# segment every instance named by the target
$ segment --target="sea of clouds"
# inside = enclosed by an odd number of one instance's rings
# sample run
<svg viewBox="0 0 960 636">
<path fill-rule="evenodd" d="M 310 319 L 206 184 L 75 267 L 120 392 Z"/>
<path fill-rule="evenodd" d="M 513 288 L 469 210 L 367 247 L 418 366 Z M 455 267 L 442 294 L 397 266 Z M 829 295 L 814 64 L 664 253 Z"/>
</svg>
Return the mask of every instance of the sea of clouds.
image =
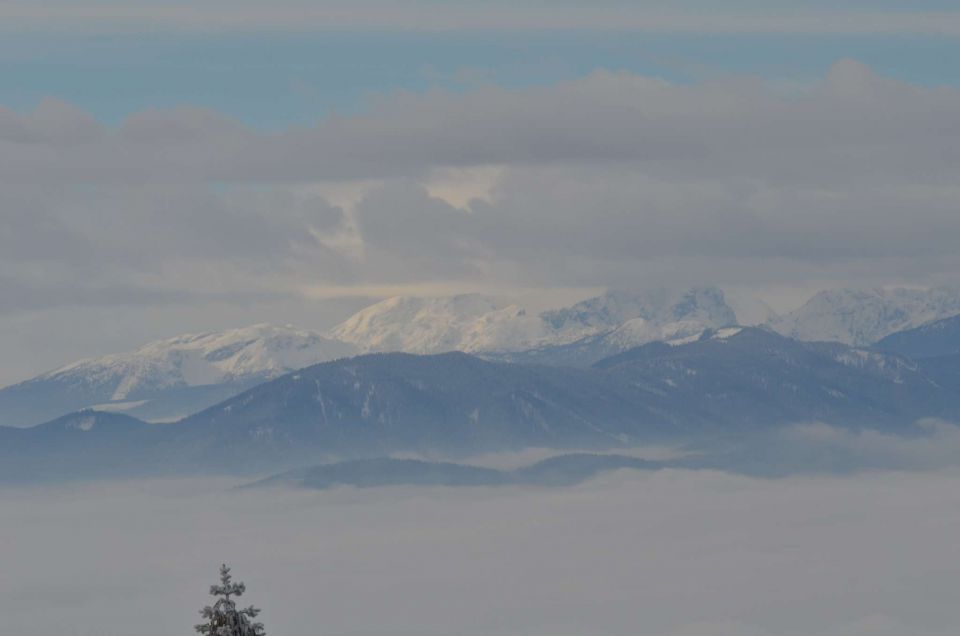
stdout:
<svg viewBox="0 0 960 636">
<path fill-rule="evenodd" d="M 260 607 L 269 635 L 380 636 L 639 636 L 829 636 L 953 634 L 960 577 L 960 469 L 943 454 L 959 437 L 955 428 L 937 423 L 913 439 L 843 433 L 817 424 L 792 430 L 784 438 L 826 454 L 843 449 L 862 460 L 852 472 L 813 472 L 770 479 L 707 469 L 609 473 L 574 488 L 341 488 L 325 491 L 285 489 L 236 490 L 231 479 L 185 479 L 0 490 L 0 608 L 5 632 L 22 636 L 165 636 L 190 633 L 222 561 L 249 585 L 246 599 Z"/>
</svg>

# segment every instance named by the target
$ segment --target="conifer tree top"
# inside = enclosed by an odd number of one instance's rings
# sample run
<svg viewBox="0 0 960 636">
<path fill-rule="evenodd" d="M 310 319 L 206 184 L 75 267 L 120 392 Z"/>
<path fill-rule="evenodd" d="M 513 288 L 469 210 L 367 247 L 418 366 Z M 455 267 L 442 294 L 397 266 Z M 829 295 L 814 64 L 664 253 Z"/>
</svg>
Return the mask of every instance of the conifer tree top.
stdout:
<svg viewBox="0 0 960 636">
<path fill-rule="evenodd" d="M 252 606 L 246 608 L 238 609 L 232 597 L 239 597 L 246 591 L 245 584 L 241 582 L 233 583 L 229 567 L 224 564 L 220 568 L 220 584 L 210 586 L 210 594 L 219 598 L 213 606 L 206 606 L 200 612 L 205 622 L 194 627 L 196 631 L 205 636 L 265 636 L 263 624 L 250 621 L 258 615 L 260 610 Z"/>
<path fill-rule="evenodd" d="M 210 588 L 210 594 L 216 596 L 223 596 L 228 599 L 231 595 L 236 596 L 241 596 L 245 591 L 245 584 L 241 582 L 237 583 L 232 583 L 232 577 L 230 568 L 223 563 L 220 567 L 220 585 L 212 585 Z"/>
</svg>

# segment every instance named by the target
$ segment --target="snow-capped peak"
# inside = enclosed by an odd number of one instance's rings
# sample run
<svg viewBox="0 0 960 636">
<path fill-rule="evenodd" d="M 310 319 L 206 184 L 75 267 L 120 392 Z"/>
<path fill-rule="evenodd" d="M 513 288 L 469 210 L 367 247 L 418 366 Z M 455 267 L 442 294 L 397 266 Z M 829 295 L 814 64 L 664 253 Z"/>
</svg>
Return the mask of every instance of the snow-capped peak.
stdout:
<svg viewBox="0 0 960 636">
<path fill-rule="evenodd" d="M 944 287 L 928 289 L 900 288 L 881 288 L 869 290 L 840 289 L 820 291 L 810 298 L 803 306 L 771 322 L 771 326 L 779 333 L 802 340 L 835 341 L 858 346 L 869 345 L 892 333 L 917 326 L 938 319 L 960 314 L 960 291 Z"/>
<path fill-rule="evenodd" d="M 33 380 L 71 380 L 93 386 L 111 386 L 111 400 L 123 400 L 163 389 L 207 385 L 252 379 L 268 379 L 298 368 L 355 353 L 353 346 L 326 338 L 318 333 L 287 326 L 257 325 L 218 332 L 182 335 L 144 345 L 135 351 L 82 360 L 44 374 Z"/>
<path fill-rule="evenodd" d="M 362 351 L 403 351 L 420 354 L 455 350 L 471 352 L 515 352 L 538 347 L 568 344 L 587 337 L 603 335 L 608 343 L 616 348 L 627 348 L 655 340 L 682 338 L 702 331 L 737 323 L 737 316 L 726 303 L 722 291 L 711 286 L 680 290 L 660 289 L 638 293 L 615 291 L 577 303 L 566 308 L 534 314 L 517 305 L 476 294 L 439 298 L 396 297 L 380 302 L 359 312 L 329 332 L 331 337 L 354 344 Z"/>
<path fill-rule="evenodd" d="M 642 318 L 647 322 L 658 326 L 683 321 L 700 323 L 706 326 L 716 327 L 737 323 L 737 316 L 726 302 L 722 291 L 714 287 L 696 287 L 681 290 L 661 288 L 640 292 L 612 291 L 600 296 L 583 301 L 568 308 L 544 313 L 544 318 L 558 331 L 582 330 L 584 335 L 614 329 L 633 319 Z"/>
<path fill-rule="evenodd" d="M 328 336 L 353 344 L 364 352 L 377 351 L 403 351 L 422 354 L 456 350 L 472 352 L 478 351 L 515 350 L 537 345 L 546 337 L 546 328 L 538 316 L 530 315 L 520 306 L 505 303 L 481 294 L 465 294 L 442 298 L 396 297 L 387 299 L 362 310 L 330 331 Z"/>
</svg>

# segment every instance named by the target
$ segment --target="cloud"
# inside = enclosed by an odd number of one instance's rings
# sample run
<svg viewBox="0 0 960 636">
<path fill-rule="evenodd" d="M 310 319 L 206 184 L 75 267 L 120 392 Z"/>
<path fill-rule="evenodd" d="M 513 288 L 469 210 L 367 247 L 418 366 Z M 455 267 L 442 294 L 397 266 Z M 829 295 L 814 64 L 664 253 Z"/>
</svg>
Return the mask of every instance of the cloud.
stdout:
<svg viewBox="0 0 960 636">
<path fill-rule="evenodd" d="M 783 438 L 798 455 L 818 456 L 822 459 L 829 455 L 829 463 L 835 466 L 845 466 L 855 469 L 898 469 L 902 470 L 935 469 L 960 465 L 960 427 L 951 423 L 928 418 L 917 423 L 914 431 L 908 431 L 906 436 L 880 432 L 866 429 L 858 431 L 833 427 L 820 423 L 795 427 L 787 430 Z M 818 463 L 811 463 L 809 467 L 814 467 Z"/>
<path fill-rule="evenodd" d="M 954 36 L 960 34 L 960 18 L 949 4 L 928 1 L 913 3 L 906 12 L 900 3 L 873 3 L 869 9 L 853 7 L 837 10 L 836 5 L 820 2 L 808 3 L 801 9 L 788 2 L 739 1 L 726 4 L 723 11 L 717 11 L 716 5 L 703 2 L 683 2 L 603 0 L 585 8 L 581 3 L 562 1 L 546 4 L 539 0 L 486 2 L 481 9 L 467 2 L 439 2 L 435 0 L 398 0 L 326 1 L 284 0 L 267 6 L 247 0 L 226 3 L 221 0 L 128 3 L 107 0 L 74 2 L 50 0 L 41 3 L 18 1 L 4 3 L 0 16 L 6 24 L 48 29 L 68 29 L 107 32 L 155 29 L 222 31 L 361 29 L 429 31 L 500 30 L 601 30 L 661 33 L 780 34 L 842 34 L 849 35 L 932 34 Z"/>
<path fill-rule="evenodd" d="M 781 96 L 759 81 L 736 78 L 696 85 L 678 85 L 632 74 L 602 72 L 553 86 L 514 90 L 486 87 L 460 95 L 440 91 L 384 97 L 367 114 L 328 118 L 315 126 L 268 134 L 250 130 L 212 111 L 181 109 L 136 114 L 117 129 L 105 128 L 65 104 L 46 103 L 27 116 L 8 113 L 0 134 L 0 182 L 8 184 L 4 234 L 11 251 L 77 266 L 105 261 L 155 270 L 165 262 L 244 261 L 272 274 L 309 268 L 314 282 L 371 284 L 496 278 L 540 284 L 597 285 L 627 282 L 640 271 L 701 281 L 705 271 L 737 282 L 805 282 L 814 277 L 943 278 L 957 270 L 950 237 L 957 229 L 955 174 L 960 160 L 948 131 L 960 125 L 960 91 L 916 87 L 879 77 L 861 64 L 845 59 L 803 96 Z M 323 184 L 368 183 L 355 201 L 356 224 L 321 195 Z M 463 195 L 437 186 L 438 174 L 477 173 L 487 169 L 482 187 L 464 180 Z"/>
<path fill-rule="evenodd" d="M 738 179 L 821 188 L 849 183 L 851 187 L 882 184 L 892 175 L 918 185 L 949 185 L 957 153 L 943 133 L 956 125 L 959 91 L 946 88 L 924 88 L 885 79 L 853 60 L 843 60 L 819 83 L 801 96 L 781 96 L 760 80 L 731 78 L 689 86 L 632 74 L 598 71 L 586 77 L 549 86 L 515 89 L 484 86 L 463 94 L 436 90 L 420 94 L 401 92 L 375 100 L 365 114 L 327 117 L 316 125 L 267 134 L 250 130 L 213 111 L 186 108 L 133 115 L 117 130 L 69 122 L 82 118 L 66 106 L 41 105 L 36 112 L 23 115 L 7 114 L 6 132 L 0 135 L 0 182 L 114 184 L 223 182 L 264 183 L 424 177 L 435 168 L 511 165 L 630 165 L 646 176 L 679 179 Z M 50 131 L 38 137 L 37 127 Z"/>
<path fill-rule="evenodd" d="M 731 442 L 726 448 L 696 446 L 686 449 L 687 457 L 680 460 L 687 468 L 715 468 L 748 475 L 777 476 L 824 473 L 847 474 L 878 470 L 921 471 L 954 469 L 960 466 L 960 425 L 935 419 L 925 419 L 917 422 L 911 427 L 894 432 L 869 429 L 855 429 L 816 422 L 774 429 Z"/>
<path fill-rule="evenodd" d="M 697 84 L 676 84 L 630 73 L 602 71 L 553 85 L 511 89 L 484 85 L 465 92 L 400 92 L 375 98 L 363 112 L 279 131 L 256 131 L 214 111 L 187 107 L 139 112 L 116 127 L 106 126 L 69 104 L 48 99 L 31 112 L 0 111 L 0 261 L 6 295 L 0 311 L 10 314 L 97 298 L 125 307 L 134 297 L 154 306 L 208 295 L 253 306 L 265 297 L 309 300 L 318 288 L 349 296 L 352 289 L 516 289 L 706 283 L 761 287 L 951 283 L 960 265 L 952 238 L 960 231 L 955 178 L 960 162 L 951 132 L 960 127 L 960 90 L 895 82 L 852 60 L 841 60 L 823 78 L 800 93 L 786 95 L 753 77 L 730 77 Z"/>
<path fill-rule="evenodd" d="M 957 473 L 872 474 L 849 477 L 803 477 L 763 480 L 712 472 L 617 473 L 571 489 L 375 489 L 369 490 L 224 492 L 230 482 L 189 480 L 0 491 L 4 541 L 0 547 L 0 606 L 7 629 L 22 636 L 70 633 L 79 636 L 161 635 L 189 632 L 220 562 L 228 561 L 249 589 L 243 599 L 262 608 L 268 634 L 323 633 L 333 636 L 396 635 L 530 636 L 596 634 L 608 636 L 693 636 L 710 635 L 789 636 L 946 635 L 956 628 L 953 596 L 960 574 L 953 558 L 960 488 Z"/>
</svg>

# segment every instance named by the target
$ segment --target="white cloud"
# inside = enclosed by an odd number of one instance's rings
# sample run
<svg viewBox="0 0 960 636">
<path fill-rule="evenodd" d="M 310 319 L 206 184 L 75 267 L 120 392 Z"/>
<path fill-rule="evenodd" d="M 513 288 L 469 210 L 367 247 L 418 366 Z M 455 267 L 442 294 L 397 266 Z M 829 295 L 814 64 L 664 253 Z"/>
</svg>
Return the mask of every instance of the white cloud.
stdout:
<svg viewBox="0 0 960 636">
<path fill-rule="evenodd" d="M 442 168 L 433 171 L 426 180 L 425 188 L 430 197 L 438 198 L 455 207 L 468 210 L 472 201 L 478 200 L 493 204 L 493 194 L 504 173 L 504 168 L 500 166 L 478 166 L 465 168 Z"/>
</svg>

